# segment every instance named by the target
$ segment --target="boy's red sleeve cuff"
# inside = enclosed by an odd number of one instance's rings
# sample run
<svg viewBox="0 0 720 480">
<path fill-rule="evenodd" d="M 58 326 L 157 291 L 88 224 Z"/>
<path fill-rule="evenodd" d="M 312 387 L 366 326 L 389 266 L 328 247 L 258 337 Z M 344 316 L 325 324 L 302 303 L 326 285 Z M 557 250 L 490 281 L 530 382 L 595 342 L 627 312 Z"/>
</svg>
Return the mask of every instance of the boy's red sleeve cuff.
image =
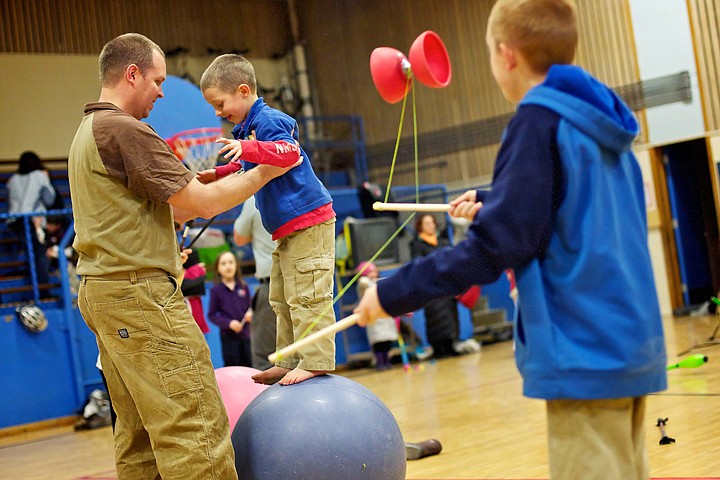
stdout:
<svg viewBox="0 0 720 480">
<path fill-rule="evenodd" d="M 242 168 L 240 163 L 237 161 L 232 161 L 227 164 L 215 167 L 216 176 L 218 179 L 229 175 L 237 172 Z"/>
</svg>

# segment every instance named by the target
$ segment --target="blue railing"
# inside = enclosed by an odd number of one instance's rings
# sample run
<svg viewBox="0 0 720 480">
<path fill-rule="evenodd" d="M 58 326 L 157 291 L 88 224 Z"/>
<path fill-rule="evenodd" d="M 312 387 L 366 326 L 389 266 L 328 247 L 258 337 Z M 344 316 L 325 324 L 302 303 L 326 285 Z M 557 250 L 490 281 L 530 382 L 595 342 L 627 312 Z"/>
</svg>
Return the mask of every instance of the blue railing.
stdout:
<svg viewBox="0 0 720 480">
<path fill-rule="evenodd" d="M 72 220 L 58 246 L 58 268 L 60 273 L 62 297 L 63 311 L 68 331 L 68 346 L 71 354 L 72 366 L 74 374 L 77 400 L 80 404 L 85 399 L 85 387 L 94 384 L 99 383 L 100 379 L 94 379 L 86 380 L 83 374 L 80 357 L 79 335 L 75 323 L 74 307 L 77 296 L 71 291 L 68 270 L 68 261 L 67 257 L 64 253 L 74 237 L 74 222 Z"/>
<path fill-rule="evenodd" d="M 297 118 L 300 125 L 300 137 L 301 146 L 312 156 L 318 151 L 324 149 L 345 149 L 353 151 L 355 181 L 350 180 L 350 184 L 361 184 L 369 179 L 366 156 L 364 123 L 362 117 L 355 115 L 336 115 L 334 116 L 314 116 Z M 347 129 L 343 134 L 343 138 L 310 138 L 310 124 L 317 127 L 318 131 L 322 131 L 329 124 L 345 124 Z"/>
<path fill-rule="evenodd" d="M 33 294 L 33 300 L 36 304 L 40 302 L 40 292 L 35 254 L 35 242 L 33 241 L 34 231 L 34 226 L 31 221 L 32 217 L 40 216 L 65 215 L 72 215 L 72 209 L 63 209 L 61 210 L 53 210 L 44 212 L 40 215 L 36 212 L 9 214 L 0 214 L 0 221 L 5 222 L 9 219 L 15 219 L 23 222 L 23 235 L 26 249 L 26 253 Z"/>
</svg>

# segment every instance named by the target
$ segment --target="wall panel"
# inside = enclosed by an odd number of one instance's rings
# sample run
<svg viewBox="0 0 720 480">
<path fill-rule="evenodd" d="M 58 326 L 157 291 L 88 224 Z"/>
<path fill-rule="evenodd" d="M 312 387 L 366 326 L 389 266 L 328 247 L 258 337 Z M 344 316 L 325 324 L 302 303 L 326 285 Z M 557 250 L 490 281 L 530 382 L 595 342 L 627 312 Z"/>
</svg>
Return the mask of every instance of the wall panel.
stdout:
<svg viewBox="0 0 720 480">
<path fill-rule="evenodd" d="M 209 49 L 220 51 L 241 50 L 261 59 L 286 54 L 292 44 L 286 2 L 274 0 L 215 0 L 203 3 L 192 0 L 157 0 L 153 1 L 129 0 L 0 0 L 0 53 L 87 54 L 97 54 L 108 40 L 122 33 L 137 32 L 148 36 L 166 50 L 184 46 L 192 55 L 206 55 Z"/>
</svg>

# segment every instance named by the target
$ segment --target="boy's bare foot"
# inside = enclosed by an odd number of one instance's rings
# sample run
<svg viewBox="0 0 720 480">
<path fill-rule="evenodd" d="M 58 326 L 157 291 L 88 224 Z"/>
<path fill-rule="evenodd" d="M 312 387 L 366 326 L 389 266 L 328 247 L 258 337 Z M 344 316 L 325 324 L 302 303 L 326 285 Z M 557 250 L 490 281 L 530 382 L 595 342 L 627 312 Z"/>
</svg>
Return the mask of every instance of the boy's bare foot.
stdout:
<svg viewBox="0 0 720 480">
<path fill-rule="evenodd" d="M 273 367 L 254 375 L 251 377 L 255 383 L 270 385 L 274 384 L 285 377 L 292 370 L 284 367 L 277 366 L 273 366 Z"/>
<path fill-rule="evenodd" d="M 297 367 L 290 371 L 278 382 L 282 385 L 290 385 L 300 383 L 304 381 L 313 377 L 323 375 L 327 373 L 326 371 L 321 371 L 305 370 Z"/>
</svg>

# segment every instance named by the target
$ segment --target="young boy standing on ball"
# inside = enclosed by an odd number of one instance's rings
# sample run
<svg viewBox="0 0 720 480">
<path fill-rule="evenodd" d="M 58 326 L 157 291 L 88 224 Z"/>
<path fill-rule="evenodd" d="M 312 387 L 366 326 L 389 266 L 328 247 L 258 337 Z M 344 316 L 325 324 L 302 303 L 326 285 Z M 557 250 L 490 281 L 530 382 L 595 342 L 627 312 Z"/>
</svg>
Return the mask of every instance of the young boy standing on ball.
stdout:
<svg viewBox="0 0 720 480">
<path fill-rule="evenodd" d="M 639 127 L 631 111 L 614 92 L 580 68 L 572 65 L 578 39 L 576 6 L 573 0 L 498 0 L 490 14 L 486 37 L 492 72 L 504 96 L 519 107 L 508 126 L 496 160 L 492 189 L 482 197 L 473 190 L 452 201 L 451 215 L 471 219 L 466 241 L 415 260 L 365 293 L 356 311 L 361 314 L 361 326 L 377 318 L 415 310 L 431 299 L 461 293 L 472 285 L 492 282 L 506 269 L 515 269 L 519 294 L 519 316 L 515 325 L 516 361 L 523 378 L 525 396 L 546 399 L 550 474 L 552 480 L 589 479 L 647 480 L 649 471 L 644 436 L 646 394 L 666 389 L 666 359 L 663 332 L 648 248 L 643 183 L 631 146 Z"/>
<path fill-rule="evenodd" d="M 258 191 L 254 196 L 263 224 L 278 245 L 273 253 L 269 292 L 269 301 L 278 319 L 276 345 L 279 350 L 311 332 L 335 323 L 333 308 L 335 215 L 330 194 L 314 173 L 307 154 L 298 144 L 297 122 L 289 116 L 268 106 L 257 94 L 256 80 L 253 65 L 243 56 L 228 54 L 217 57 L 203 73 L 200 84 L 203 95 L 219 115 L 236 125 L 232 132 L 235 139 L 218 139 L 224 145 L 218 152 L 231 160 L 228 164 L 198 173 L 199 181 L 206 183 L 243 169 L 249 171 L 261 164 L 280 166 L 293 165 L 301 156 L 306 160 L 290 174 L 276 178 Z M 253 377 L 257 383 L 270 384 L 278 382 L 285 385 L 298 383 L 335 369 L 335 338 L 327 338 L 286 358 L 280 359 L 275 365 Z"/>
</svg>

